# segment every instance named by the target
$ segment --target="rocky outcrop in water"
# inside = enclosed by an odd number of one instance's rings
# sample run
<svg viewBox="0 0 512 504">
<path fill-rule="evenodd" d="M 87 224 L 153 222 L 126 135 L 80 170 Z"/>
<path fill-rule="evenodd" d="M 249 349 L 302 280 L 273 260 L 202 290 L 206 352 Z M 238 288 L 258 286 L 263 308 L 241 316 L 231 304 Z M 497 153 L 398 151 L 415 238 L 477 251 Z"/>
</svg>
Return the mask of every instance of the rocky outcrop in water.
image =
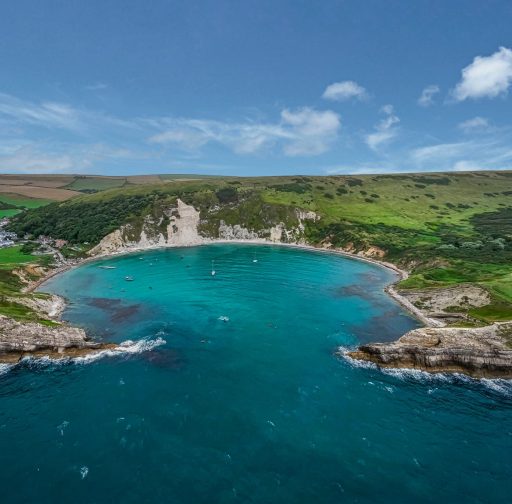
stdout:
<svg viewBox="0 0 512 504">
<path fill-rule="evenodd" d="M 383 368 L 400 368 L 413 369 L 431 372 L 457 372 L 480 378 L 512 378 L 512 323 L 501 323 L 479 328 L 422 328 L 410 331 L 395 342 L 389 343 L 378 343 L 362 345 L 356 351 L 341 352 L 353 359 L 372 362 Z"/>
<path fill-rule="evenodd" d="M 40 357 L 47 356 L 51 358 L 57 358 L 81 356 L 107 349 L 117 347 L 113 344 L 104 344 L 88 340 L 86 333 L 82 329 L 62 324 L 53 326 L 48 326 L 33 322 L 19 322 L 4 316 L 0 316 L 0 363 L 14 363 L 27 356 Z"/>
</svg>

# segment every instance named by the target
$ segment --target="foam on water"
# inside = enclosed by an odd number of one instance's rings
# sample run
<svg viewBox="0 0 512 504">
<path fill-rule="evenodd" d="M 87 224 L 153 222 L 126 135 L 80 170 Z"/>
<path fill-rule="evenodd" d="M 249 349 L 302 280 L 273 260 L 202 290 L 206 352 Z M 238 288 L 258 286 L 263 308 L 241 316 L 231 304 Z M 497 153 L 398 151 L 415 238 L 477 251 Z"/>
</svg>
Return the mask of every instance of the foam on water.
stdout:
<svg viewBox="0 0 512 504">
<path fill-rule="evenodd" d="M 59 366 L 73 364 L 78 364 L 82 365 L 92 363 L 104 358 L 138 354 L 151 351 L 158 347 L 166 344 L 166 340 L 160 337 L 153 339 L 142 339 L 137 341 L 127 340 L 121 343 L 118 347 L 101 351 L 78 357 L 53 359 L 47 356 L 37 358 L 29 356 L 22 358 L 17 364 L 0 364 L 0 375 L 9 372 L 18 366 L 22 366 L 31 369 L 35 369 L 54 366 Z"/>
<path fill-rule="evenodd" d="M 13 364 L 6 364 L 0 363 L 0 375 L 4 374 L 10 371 L 14 366 Z"/>
<path fill-rule="evenodd" d="M 512 379 L 502 379 L 476 378 L 460 373 L 431 373 L 423 370 L 404 368 L 380 368 L 375 363 L 351 358 L 347 353 L 353 349 L 346 347 L 338 347 L 338 355 L 351 366 L 355 368 L 359 368 L 377 370 L 383 374 L 390 376 L 402 381 L 413 381 L 421 383 L 456 384 L 464 384 L 474 386 L 481 386 L 497 393 L 512 397 Z"/>
<path fill-rule="evenodd" d="M 72 362 L 80 364 L 86 364 L 107 357 L 113 357 L 128 354 L 139 354 L 151 351 L 158 347 L 166 344 L 166 340 L 160 337 L 153 339 L 142 339 L 137 341 L 127 340 L 123 342 L 117 347 L 113 349 L 109 349 L 87 355 L 82 357 L 78 357 L 70 359 Z"/>
</svg>

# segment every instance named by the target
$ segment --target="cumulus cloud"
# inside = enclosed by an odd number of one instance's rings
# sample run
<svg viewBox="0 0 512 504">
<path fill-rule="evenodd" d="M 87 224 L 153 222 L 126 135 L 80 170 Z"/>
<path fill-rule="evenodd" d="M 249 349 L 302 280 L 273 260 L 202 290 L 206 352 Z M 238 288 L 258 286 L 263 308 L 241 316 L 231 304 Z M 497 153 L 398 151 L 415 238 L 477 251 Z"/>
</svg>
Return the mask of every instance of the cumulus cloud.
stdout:
<svg viewBox="0 0 512 504">
<path fill-rule="evenodd" d="M 273 123 L 265 123 L 249 121 L 245 123 L 183 118 L 179 119 L 168 118 L 154 121 L 153 125 L 159 125 L 162 131 L 149 137 L 148 141 L 152 143 L 172 145 L 181 149 L 190 150 L 195 150 L 209 143 L 214 143 L 222 145 L 239 154 L 252 154 L 272 146 L 280 145 L 284 154 L 288 156 L 306 156 L 317 155 L 327 151 L 338 135 L 341 125 L 340 116 L 331 110 L 320 111 L 307 107 L 294 110 L 285 109 L 281 113 L 279 122 Z"/>
<path fill-rule="evenodd" d="M 365 88 L 353 81 L 348 80 L 346 81 L 337 82 L 327 86 L 322 96 L 325 99 L 336 101 L 346 101 L 350 99 L 364 100 L 368 98 L 368 94 Z"/>
<path fill-rule="evenodd" d="M 284 147 L 284 153 L 290 156 L 307 155 L 317 155 L 327 151 L 332 142 L 337 138 L 341 123 L 339 115 L 331 111 L 317 111 L 307 107 L 295 111 L 283 110 L 281 114 L 282 122 L 282 127 L 291 133 L 291 140 Z"/>
<path fill-rule="evenodd" d="M 489 128 L 489 123 L 488 119 L 478 116 L 471 119 L 469 119 L 458 124 L 458 128 L 467 133 L 485 130 Z"/>
<path fill-rule="evenodd" d="M 397 126 L 400 120 L 394 113 L 394 109 L 392 105 L 386 105 L 381 108 L 381 113 L 385 114 L 386 117 L 381 120 L 375 127 L 375 132 L 366 135 L 365 140 L 368 146 L 374 151 L 378 150 L 380 146 L 391 141 L 398 134 L 398 130 Z"/>
<path fill-rule="evenodd" d="M 423 89 L 422 93 L 418 99 L 418 104 L 423 107 L 428 107 L 434 104 L 434 96 L 440 92 L 440 89 L 438 85 L 429 85 Z"/>
<path fill-rule="evenodd" d="M 478 56 L 474 58 L 473 62 L 462 70 L 462 78 L 453 91 L 453 97 L 458 101 L 463 101 L 467 99 L 492 98 L 506 94 L 512 82 L 512 50 L 501 46 L 498 51 L 489 56 Z"/>
</svg>

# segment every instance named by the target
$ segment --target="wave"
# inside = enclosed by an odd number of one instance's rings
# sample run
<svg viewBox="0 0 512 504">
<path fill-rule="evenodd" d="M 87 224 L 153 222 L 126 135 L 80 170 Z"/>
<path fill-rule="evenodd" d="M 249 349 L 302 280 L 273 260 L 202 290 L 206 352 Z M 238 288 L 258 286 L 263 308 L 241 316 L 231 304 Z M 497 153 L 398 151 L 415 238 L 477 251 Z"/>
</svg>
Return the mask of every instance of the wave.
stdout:
<svg viewBox="0 0 512 504">
<path fill-rule="evenodd" d="M 105 350 L 84 356 L 68 359 L 73 362 L 80 364 L 92 362 L 107 357 L 113 357 L 125 354 L 138 354 L 151 351 L 158 347 L 166 344 L 166 340 L 160 337 L 153 339 L 143 339 L 135 341 L 129 340 L 121 343 L 117 348 Z"/>
<path fill-rule="evenodd" d="M 85 365 L 107 357 L 138 354 L 151 351 L 158 347 L 166 344 L 166 340 L 158 336 L 156 339 L 151 339 L 145 338 L 137 341 L 127 340 L 121 343 L 116 348 L 99 351 L 85 356 L 54 359 L 47 356 L 43 357 L 25 357 L 15 364 L 0 364 L 0 375 L 4 374 L 19 366 L 23 366 L 31 369 L 38 368 L 74 364 Z"/>
<path fill-rule="evenodd" d="M 339 347 L 338 355 L 353 368 L 363 368 L 377 370 L 385 375 L 391 376 L 405 382 L 412 381 L 423 383 L 430 383 L 461 384 L 481 386 L 491 391 L 508 397 L 512 397 L 512 379 L 494 378 L 476 378 L 460 373 L 433 373 L 422 370 L 403 368 L 380 368 L 373 362 L 358 360 L 352 358 L 346 354 L 350 349 L 346 347 Z"/>
<path fill-rule="evenodd" d="M 0 363 L 0 375 L 2 375 L 10 371 L 15 365 L 13 364 L 6 364 Z"/>
</svg>

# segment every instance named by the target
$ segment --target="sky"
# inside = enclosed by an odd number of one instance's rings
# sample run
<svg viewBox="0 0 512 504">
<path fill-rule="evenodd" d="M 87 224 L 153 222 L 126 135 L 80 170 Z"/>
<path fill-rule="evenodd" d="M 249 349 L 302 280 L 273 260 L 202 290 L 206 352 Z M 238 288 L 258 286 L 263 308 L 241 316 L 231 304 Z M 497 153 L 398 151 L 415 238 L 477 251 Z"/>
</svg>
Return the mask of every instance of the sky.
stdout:
<svg viewBox="0 0 512 504">
<path fill-rule="evenodd" d="M 5 0 L 0 7 L 0 173 L 73 173 L 115 175 L 154 173 L 197 173 L 230 175 L 335 174 L 512 169 L 512 2 L 492 0 L 357 0 L 217 0 L 213 1 L 51 0 Z"/>
</svg>

